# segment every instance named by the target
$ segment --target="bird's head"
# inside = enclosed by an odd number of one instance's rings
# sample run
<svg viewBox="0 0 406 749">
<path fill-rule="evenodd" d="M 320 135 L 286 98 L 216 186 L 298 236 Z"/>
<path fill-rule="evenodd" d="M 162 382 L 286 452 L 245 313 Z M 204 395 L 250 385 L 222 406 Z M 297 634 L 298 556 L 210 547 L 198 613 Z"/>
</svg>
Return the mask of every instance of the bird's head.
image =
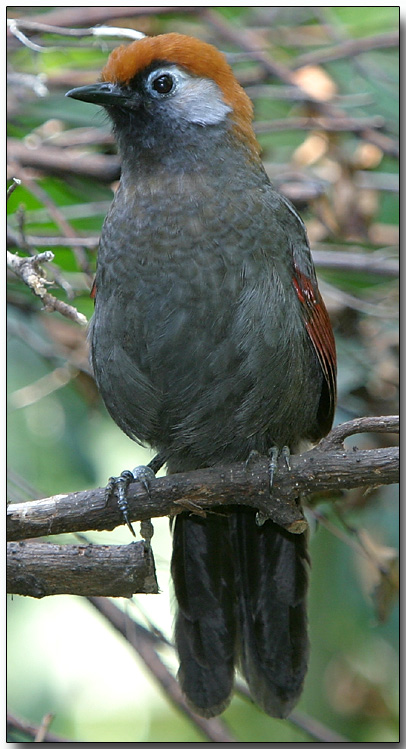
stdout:
<svg viewBox="0 0 406 749">
<path fill-rule="evenodd" d="M 169 33 L 153 37 L 145 37 L 126 46 L 120 46 L 112 52 L 102 72 L 100 82 L 71 90 L 67 96 L 103 106 L 111 119 L 121 146 L 125 139 L 141 140 L 144 146 L 152 148 L 164 139 L 175 141 L 188 135 L 196 140 L 196 133 L 217 133 L 221 135 L 225 132 L 249 149 L 253 157 L 258 158 L 259 147 L 252 128 L 252 103 L 236 79 L 223 54 L 211 45 L 191 37 L 175 33 Z"/>
</svg>

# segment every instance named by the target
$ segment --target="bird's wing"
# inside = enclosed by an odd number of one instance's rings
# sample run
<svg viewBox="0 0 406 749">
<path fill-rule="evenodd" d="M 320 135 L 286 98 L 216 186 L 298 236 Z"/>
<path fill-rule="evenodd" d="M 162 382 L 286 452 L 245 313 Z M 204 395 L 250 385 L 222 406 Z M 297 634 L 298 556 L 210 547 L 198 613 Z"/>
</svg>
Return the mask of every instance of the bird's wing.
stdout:
<svg viewBox="0 0 406 749">
<path fill-rule="evenodd" d="M 336 405 L 336 374 L 337 370 L 335 341 L 329 316 L 318 288 L 316 278 L 312 279 L 300 269 L 297 262 L 293 258 L 293 274 L 292 279 L 295 290 L 300 303 L 306 329 L 315 351 L 323 373 L 326 387 L 323 392 L 319 413 L 319 425 L 323 435 L 330 431 Z"/>
</svg>

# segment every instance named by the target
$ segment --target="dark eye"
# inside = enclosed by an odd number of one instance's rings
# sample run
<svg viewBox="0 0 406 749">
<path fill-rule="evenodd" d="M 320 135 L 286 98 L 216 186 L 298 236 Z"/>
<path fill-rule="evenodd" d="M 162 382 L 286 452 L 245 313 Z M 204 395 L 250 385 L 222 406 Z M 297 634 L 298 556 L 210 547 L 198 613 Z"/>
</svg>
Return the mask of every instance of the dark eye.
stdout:
<svg viewBox="0 0 406 749">
<path fill-rule="evenodd" d="M 172 89 L 174 85 L 174 81 L 172 77 L 168 74 L 163 74 L 158 77 L 154 79 L 152 83 L 152 87 L 157 93 L 162 94 L 168 94 Z"/>
</svg>

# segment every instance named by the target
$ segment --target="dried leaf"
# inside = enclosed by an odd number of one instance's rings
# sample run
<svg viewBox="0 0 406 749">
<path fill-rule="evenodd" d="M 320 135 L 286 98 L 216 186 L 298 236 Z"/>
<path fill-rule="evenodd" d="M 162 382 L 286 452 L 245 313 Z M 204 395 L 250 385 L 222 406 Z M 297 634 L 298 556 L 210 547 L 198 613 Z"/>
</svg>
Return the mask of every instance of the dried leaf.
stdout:
<svg viewBox="0 0 406 749">
<path fill-rule="evenodd" d="M 378 621 L 382 622 L 386 621 L 398 596 L 399 586 L 399 567 L 398 554 L 395 548 L 385 546 L 374 540 L 366 530 L 361 529 L 358 534 L 359 541 L 366 553 L 365 557 L 360 558 L 360 569 L 366 591 L 371 596 Z"/>
<path fill-rule="evenodd" d="M 292 158 L 297 165 L 303 166 L 307 166 L 314 163 L 324 156 L 327 152 L 329 145 L 328 139 L 324 133 L 311 133 L 306 137 L 304 141 L 295 151 Z"/>
<path fill-rule="evenodd" d="M 329 101 L 337 92 L 337 87 L 333 80 L 324 69 L 318 66 L 307 65 L 296 71 L 293 76 L 295 83 L 312 96 L 322 101 Z"/>
</svg>

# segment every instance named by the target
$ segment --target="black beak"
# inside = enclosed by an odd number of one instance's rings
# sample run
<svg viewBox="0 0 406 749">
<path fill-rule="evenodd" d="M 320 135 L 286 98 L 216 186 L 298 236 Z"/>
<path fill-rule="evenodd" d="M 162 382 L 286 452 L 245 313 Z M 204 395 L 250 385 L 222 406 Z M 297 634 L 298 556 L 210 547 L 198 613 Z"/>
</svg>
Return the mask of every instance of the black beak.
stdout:
<svg viewBox="0 0 406 749">
<path fill-rule="evenodd" d="M 66 96 L 86 102 L 92 103 L 103 106 L 113 106 L 128 103 L 129 98 L 128 97 L 119 85 L 108 82 L 103 82 L 76 88 L 69 91 L 65 94 Z"/>
</svg>

